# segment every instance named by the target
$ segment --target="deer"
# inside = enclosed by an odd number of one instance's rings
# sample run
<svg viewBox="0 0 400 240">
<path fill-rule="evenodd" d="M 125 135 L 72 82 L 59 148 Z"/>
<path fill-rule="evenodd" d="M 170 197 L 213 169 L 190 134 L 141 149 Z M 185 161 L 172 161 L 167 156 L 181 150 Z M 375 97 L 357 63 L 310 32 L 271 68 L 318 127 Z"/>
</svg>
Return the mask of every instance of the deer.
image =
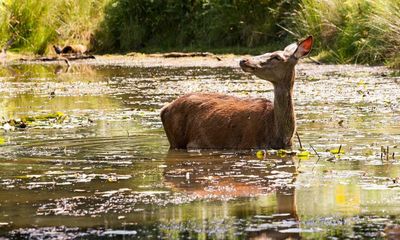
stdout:
<svg viewBox="0 0 400 240">
<path fill-rule="evenodd" d="M 54 51 L 55 49 L 56 54 L 73 54 L 80 55 L 84 54 L 87 50 L 87 47 L 83 45 L 79 44 L 75 45 L 68 45 L 62 48 L 58 47 L 60 46 L 53 45 Z"/>
<path fill-rule="evenodd" d="M 242 98 L 216 93 L 190 93 L 180 97 L 161 109 L 160 116 L 171 149 L 240 149 L 244 150 L 259 149 L 291 149 L 293 141 L 293 137 L 296 130 L 296 121 L 293 98 L 293 90 L 295 78 L 295 67 L 299 60 L 310 53 L 314 42 L 313 37 L 310 36 L 299 42 L 288 45 L 282 50 L 266 53 L 261 55 L 240 60 L 239 64 L 242 70 L 272 83 L 274 91 L 274 98 L 273 102 L 264 98 Z"/>
</svg>

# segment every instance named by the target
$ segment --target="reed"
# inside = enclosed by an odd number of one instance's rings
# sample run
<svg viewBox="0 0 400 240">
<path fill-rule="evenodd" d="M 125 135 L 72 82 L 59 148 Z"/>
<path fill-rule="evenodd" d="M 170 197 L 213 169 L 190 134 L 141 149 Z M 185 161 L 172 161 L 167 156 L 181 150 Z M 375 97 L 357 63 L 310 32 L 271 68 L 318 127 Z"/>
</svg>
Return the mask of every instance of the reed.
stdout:
<svg viewBox="0 0 400 240">
<path fill-rule="evenodd" d="M 49 46 L 54 43 L 58 44 L 71 43 L 81 43 L 86 44 L 90 43 L 94 30 L 102 19 L 103 15 L 103 10 L 107 0 L 48 0 L 44 1 L 40 0 L 4 0 L 0 6 L 0 43 L 2 47 L 9 39 L 14 39 L 13 43 L 11 47 L 14 51 L 31 52 L 38 54 L 44 54 L 50 49 Z"/>
<path fill-rule="evenodd" d="M 296 36 L 300 36 L 311 33 L 320 41 L 315 46 L 321 60 L 338 63 L 350 63 L 373 64 L 386 63 L 395 67 L 399 65 L 400 7 L 400 2 L 396 0 L 383 0 L 379 1 L 365 0 L 301 0 L 299 7 L 291 17 L 293 26 L 289 27 Z"/>
</svg>

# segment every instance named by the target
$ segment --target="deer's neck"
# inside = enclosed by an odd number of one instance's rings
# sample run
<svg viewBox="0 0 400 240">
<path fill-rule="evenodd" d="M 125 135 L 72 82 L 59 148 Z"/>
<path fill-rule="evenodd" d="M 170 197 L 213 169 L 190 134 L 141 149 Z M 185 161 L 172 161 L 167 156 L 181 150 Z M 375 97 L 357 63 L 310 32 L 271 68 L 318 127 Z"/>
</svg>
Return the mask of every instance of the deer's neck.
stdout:
<svg viewBox="0 0 400 240">
<path fill-rule="evenodd" d="M 275 134 L 274 141 L 272 144 L 274 148 L 284 148 L 291 147 L 292 143 L 292 138 L 294 134 L 296 126 L 295 120 L 295 116 L 293 100 L 293 87 L 295 74 L 293 69 L 286 77 L 291 79 L 286 79 L 282 82 L 291 83 L 287 85 L 280 85 L 278 84 L 274 86 L 274 132 Z"/>
</svg>

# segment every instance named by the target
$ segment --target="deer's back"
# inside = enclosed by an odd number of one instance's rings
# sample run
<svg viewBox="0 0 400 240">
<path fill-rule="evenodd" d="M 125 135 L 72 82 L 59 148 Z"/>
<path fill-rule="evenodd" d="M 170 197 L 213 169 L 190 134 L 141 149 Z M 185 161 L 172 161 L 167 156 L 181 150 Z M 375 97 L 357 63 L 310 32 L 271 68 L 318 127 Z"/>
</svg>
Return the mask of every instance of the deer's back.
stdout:
<svg viewBox="0 0 400 240">
<path fill-rule="evenodd" d="M 238 149 L 263 148 L 269 145 L 273 127 L 273 106 L 270 101 L 262 98 L 256 99 L 245 99 L 219 94 L 207 94 L 195 93 L 182 96 L 164 108 L 161 112 L 161 116 L 164 127 L 172 148 L 187 148 Z"/>
<path fill-rule="evenodd" d="M 86 52 L 87 48 L 83 45 L 77 44 L 79 45 L 68 45 L 63 48 L 61 52 L 61 53 L 66 54 L 70 53 L 75 54 L 82 54 Z"/>
</svg>

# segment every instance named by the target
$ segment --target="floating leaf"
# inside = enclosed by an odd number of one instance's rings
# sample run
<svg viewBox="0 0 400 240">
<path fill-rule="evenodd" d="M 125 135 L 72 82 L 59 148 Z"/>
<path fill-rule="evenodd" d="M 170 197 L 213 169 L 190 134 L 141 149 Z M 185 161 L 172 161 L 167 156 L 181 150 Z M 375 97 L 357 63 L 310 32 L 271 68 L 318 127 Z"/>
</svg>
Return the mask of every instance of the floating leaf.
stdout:
<svg viewBox="0 0 400 240">
<path fill-rule="evenodd" d="M 30 123 L 36 121 L 45 121 L 51 119 L 60 119 L 64 117 L 65 115 L 64 113 L 57 111 L 57 112 L 46 114 L 44 114 L 32 117 L 33 116 L 25 116 L 21 118 L 21 121 L 24 122 Z"/>
<path fill-rule="evenodd" d="M 367 156 L 371 156 L 374 155 L 374 151 L 371 149 L 367 149 L 362 152 Z"/>
<path fill-rule="evenodd" d="M 297 156 L 300 157 L 309 157 L 310 156 L 310 152 L 306 150 L 305 151 L 301 151 L 297 153 Z"/>
<path fill-rule="evenodd" d="M 301 150 L 297 153 L 297 157 L 301 160 L 308 160 L 310 156 L 311 155 L 309 151 L 305 150 Z"/>
<path fill-rule="evenodd" d="M 329 152 L 333 154 L 344 154 L 345 152 L 343 148 L 339 149 L 341 150 L 337 149 L 331 149 Z"/>
<path fill-rule="evenodd" d="M 264 157 L 264 151 L 260 150 L 258 152 L 257 150 L 256 157 L 259 159 L 263 159 Z"/>
<path fill-rule="evenodd" d="M 277 153 L 278 156 L 282 157 L 287 156 L 285 155 L 289 152 L 288 151 L 283 149 L 279 149 Z"/>
<path fill-rule="evenodd" d="M 19 119 L 11 119 L 4 123 L 1 127 L 2 128 L 6 130 L 13 130 L 16 128 L 25 128 L 28 126 L 34 127 L 37 126 L 47 126 L 53 124 L 51 123 L 56 123 L 60 124 L 64 122 L 68 117 L 68 116 L 61 112 L 53 112 L 55 113 L 44 114 L 36 116 L 24 116 Z"/>
<path fill-rule="evenodd" d="M 366 84 L 364 80 L 360 80 L 357 84 L 359 86 L 363 86 L 364 88 Z"/>
</svg>

